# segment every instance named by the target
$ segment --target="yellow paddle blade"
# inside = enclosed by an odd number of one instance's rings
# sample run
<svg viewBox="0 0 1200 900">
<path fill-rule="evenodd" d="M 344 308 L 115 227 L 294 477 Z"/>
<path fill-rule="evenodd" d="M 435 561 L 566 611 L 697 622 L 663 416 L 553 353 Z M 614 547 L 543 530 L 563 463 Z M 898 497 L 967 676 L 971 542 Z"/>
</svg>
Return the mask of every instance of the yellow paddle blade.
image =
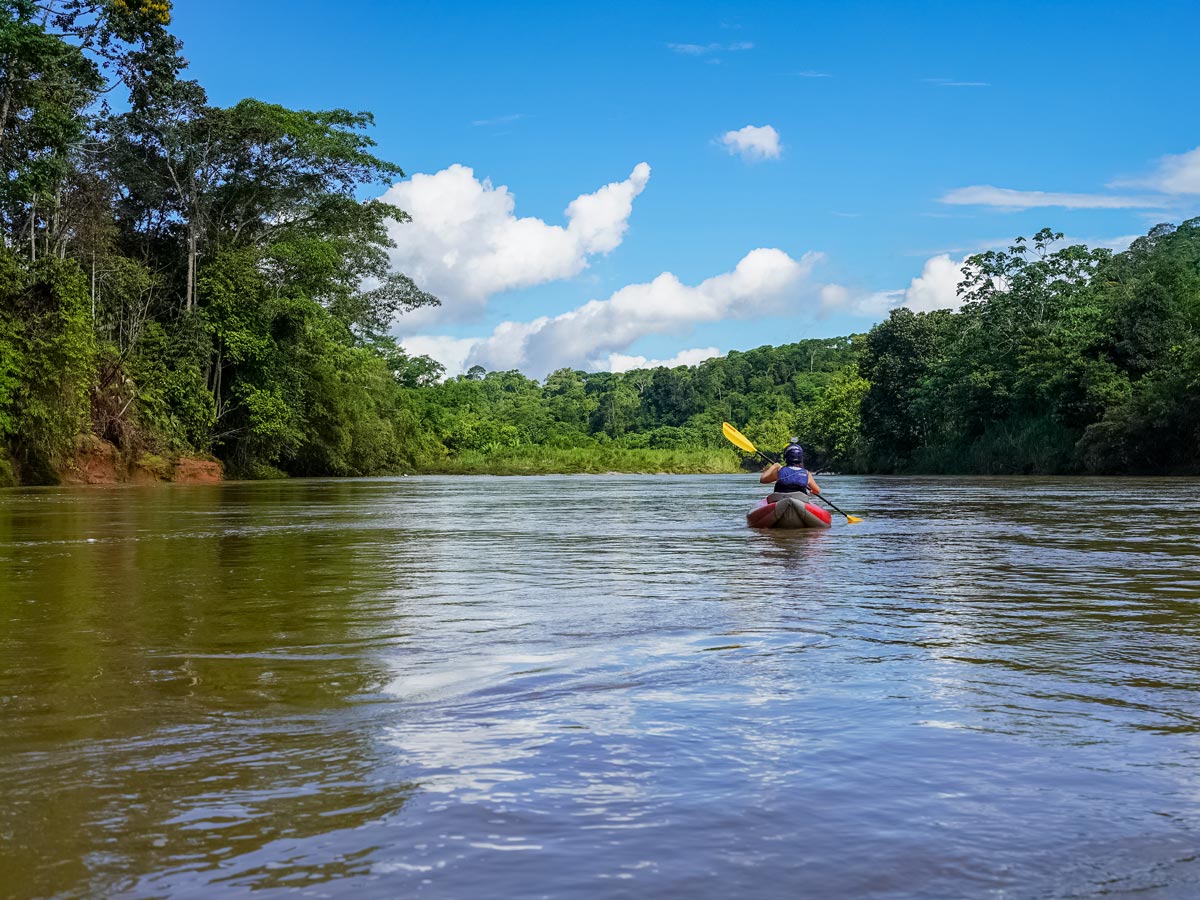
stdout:
<svg viewBox="0 0 1200 900">
<path fill-rule="evenodd" d="M 847 515 L 847 522 L 850 524 L 858 523 L 863 521 L 863 519 L 859 517 L 851 515 Z"/>
<path fill-rule="evenodd" d="M 747 453 L 756 453 L 757 451 L 754 445 L 740 432 L 727 422 L 723 422 L 722 430 L 725 437 L 733 444 Z"/>
</svg>

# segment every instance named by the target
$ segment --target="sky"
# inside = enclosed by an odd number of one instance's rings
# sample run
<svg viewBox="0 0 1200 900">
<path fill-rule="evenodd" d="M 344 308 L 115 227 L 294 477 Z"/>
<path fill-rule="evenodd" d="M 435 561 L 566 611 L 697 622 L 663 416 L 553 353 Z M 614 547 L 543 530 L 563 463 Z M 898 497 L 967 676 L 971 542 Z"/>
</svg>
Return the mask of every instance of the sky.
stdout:
<svg viewBox="0 0 1200 900">
<path fill-rule="evenodd" d="M 442 306 L 401 317 L 393 328 L 407 350 L 437 357 L 453 375 L 474 364 L 541 376 L 561 366 L 594 370 L 695 362 L 733 350 L 864 331 L 896 307 L 951 308 L 964 257 L 1049 226 L 1073 241 L 1121 249 L 1154 225 L 1200 215 L 1200 3 L 1123 3 L 536 3 L 176 0 L 173 22 L 195 77 L 219 106 L 250 97 L 304 109 L 346 108 L 373 112 L 379 155 L 404 167 L 406 179 L 362 192 L 400 205 L 413 221 L 393 224 L 392 265 L 441 298 Z"/>
</svg>

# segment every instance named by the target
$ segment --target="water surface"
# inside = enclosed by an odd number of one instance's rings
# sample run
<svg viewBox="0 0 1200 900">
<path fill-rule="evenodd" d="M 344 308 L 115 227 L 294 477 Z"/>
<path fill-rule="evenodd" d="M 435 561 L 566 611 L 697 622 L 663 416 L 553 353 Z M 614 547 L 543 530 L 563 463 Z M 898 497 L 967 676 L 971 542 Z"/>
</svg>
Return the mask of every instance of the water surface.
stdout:
<svg viewBox="0 0 1200 900">
<path fill-rule="evenodd" d="M 1200 530 L 1196 481 L 1015 480 L 822 478 L 838 505 L 867 521 L 822 532 L 751 532 L 742 517 L 760 493 L 751 476 L 612 476 L 330 481 L 0 492 L 0 896 L 24 897 L 304 895 L 338 897 L 1041 898 L 1200 897 Z"/>
</svg>

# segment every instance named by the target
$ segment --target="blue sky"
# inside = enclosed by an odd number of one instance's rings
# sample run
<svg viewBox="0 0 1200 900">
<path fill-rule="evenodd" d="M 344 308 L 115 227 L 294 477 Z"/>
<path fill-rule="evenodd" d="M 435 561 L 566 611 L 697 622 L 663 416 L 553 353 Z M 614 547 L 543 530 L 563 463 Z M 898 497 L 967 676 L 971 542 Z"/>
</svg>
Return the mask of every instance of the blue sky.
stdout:
<svg viewBox="0 0 1200 900">
<path fill-rule="evenodd" d="M 923 309 L 951 304 L 956 268 L 965 254 L 1048 225 L 1080 240 L 1115 241 L 1200 212 L 1200 151 L 1200 69 L 1200 4 L 741 3 L 567 4 L 233 2 L 182 0 L 173 16 L 193 73 L 220 105 L 248 96 L 302 108 L 346 107 L 375 113 L 380 155 L 399 163 L 414 180 L 391 194 L 427 211 L 418 222 L 397 228 L 397 265 L 425 278 L 445 302 L 439 314 L 397 324 L 409 347 L 438 354 L 451 365 L 517 366 L 536 376 L 555 365 L 621 368 L 640 358 L 667 360 L 688 349 L 711 353 L 864 330 L 901 302 Z M 767 158 L 751 158 L 723 138 L 748 126 L 774 130 L 748 134 Z M 568 229 L 567 204 L 613 183 Z M 456 230 L 438 219 L 446 209 L 471 224 Z M 643 161 L 651 168 L 648 180 L 632 174 Z"/>
</svg>

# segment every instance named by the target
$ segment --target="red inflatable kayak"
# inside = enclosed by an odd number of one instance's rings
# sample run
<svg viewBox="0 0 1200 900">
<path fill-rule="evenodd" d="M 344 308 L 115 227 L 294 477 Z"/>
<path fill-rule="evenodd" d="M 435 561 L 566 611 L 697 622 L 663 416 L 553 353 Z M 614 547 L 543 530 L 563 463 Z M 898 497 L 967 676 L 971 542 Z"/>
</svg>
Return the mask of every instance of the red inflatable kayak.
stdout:
<svg viewBox="0 0 1200 900">
<path fill-rule="evenodd" d="M 804 500 L 799 496 L 785 496 L 773 501 L 767 498 L 747 514 L 748 526 L 755 528 L 775 528 L 786 529 L 809 528 L 831 528 L 831 517 L 828 511 Z"/>
</svg>

